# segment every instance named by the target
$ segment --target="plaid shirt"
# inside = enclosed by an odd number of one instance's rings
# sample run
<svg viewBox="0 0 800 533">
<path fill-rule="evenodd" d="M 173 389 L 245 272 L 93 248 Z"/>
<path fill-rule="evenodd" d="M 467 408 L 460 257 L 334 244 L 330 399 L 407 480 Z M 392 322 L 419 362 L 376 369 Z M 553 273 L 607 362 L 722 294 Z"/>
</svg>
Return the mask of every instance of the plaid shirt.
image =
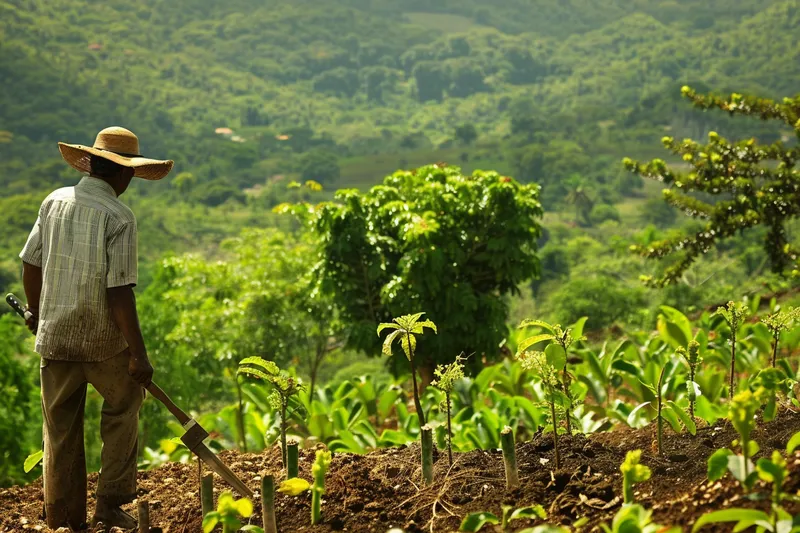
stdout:
<svg viewBox="0 0 800 533">
<path fill-rule="evenodd" d="M 106 293 L 107 288 L 135 285 L 137 281 L 137 231 L 136 220 L 131 210 L 119 201 L 111 185 L 98 178 L 84 177 L 76 186 L 56 190 L 43 201 L 39 215 L 20 257 L 26 263 L 41 267 L 43 271 L 43 284 L 41 296 L 36 350 L 44 359 L 84 362 L 100 362 L 116 355 L 127 347 L 127 342 L 111 318 Z"/>
</svg>

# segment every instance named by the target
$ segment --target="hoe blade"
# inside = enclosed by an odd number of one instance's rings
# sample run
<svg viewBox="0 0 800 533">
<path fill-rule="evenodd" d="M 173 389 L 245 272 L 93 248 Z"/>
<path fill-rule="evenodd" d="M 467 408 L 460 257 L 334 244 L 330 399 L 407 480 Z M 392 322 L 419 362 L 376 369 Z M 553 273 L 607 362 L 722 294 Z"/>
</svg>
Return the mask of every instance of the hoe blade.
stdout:
<svg viewBox="0 0 800 533">
<path fill-rule="evenodd" d="M 205 444 L 201 443 L 191 451 L 212 470 L 236 490 L 240 495 L 245 496 L 252 500 L 254 496 L 253 492 L 249 489 L 241 479 L 236 476 L 233 471 L 228 468 Z"/>
</svg>

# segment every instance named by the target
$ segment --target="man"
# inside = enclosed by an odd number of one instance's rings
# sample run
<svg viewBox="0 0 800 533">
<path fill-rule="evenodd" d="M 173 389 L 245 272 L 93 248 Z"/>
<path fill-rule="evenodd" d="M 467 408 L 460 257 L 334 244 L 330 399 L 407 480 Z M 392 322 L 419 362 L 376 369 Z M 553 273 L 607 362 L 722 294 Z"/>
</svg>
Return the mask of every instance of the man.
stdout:
<svg viewBox="0 0 800 533">
<path fill-rule="evenodd" d="M 31 317 L 27 325 L 36 335 L 36 350 L 40 357 L 44 452 L 44 500 L 48 528 L 68 527 L 74 530 L 86 528 L 86 471 L 84 449 L 83 420 L 87 383 L 91 383 L 104 399 L 101 420 L 102 454 L 95 513 L 92 522 L 129 529 L 136 527 L 136 520 L 119 507 L 136 498 L 136 465 L 138 442 L 138 412 L 153 374 L 139 326 L 133 289 L 137 282 L 137 229 L 135 215 L 117 198 L 126 191 L 134 176 L 157 181 L 168 174 L 174 163 L 140 157 L 137 136 L 124 128 L 112 127 L 99 132 L 93 147 L 59 143 L 60 155 L 74 168 L 88 175 L 75 186 L 56 190 L 43 201 L 37 221 L 20 256 L 23 262 L 23 282 Z"/>
</svg>

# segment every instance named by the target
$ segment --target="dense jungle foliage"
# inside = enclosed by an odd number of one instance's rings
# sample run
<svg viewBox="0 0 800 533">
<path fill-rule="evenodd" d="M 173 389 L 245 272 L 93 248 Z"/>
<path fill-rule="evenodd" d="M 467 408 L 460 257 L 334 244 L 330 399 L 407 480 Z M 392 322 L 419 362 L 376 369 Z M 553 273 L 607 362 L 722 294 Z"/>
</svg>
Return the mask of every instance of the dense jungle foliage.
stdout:
<svg viewBox="0 0 800 533">
<path fill-rule="evenodd" d="M 140 314 L 160 384 L 182 405 L 207 413 L 219 409 L 233 417 L 255 402 L 235 374 L 239 359 L 260 354 L 321 385 L 372 374 L 389 383 L 404 366 L 382 360 L 374 323 L 420 309 L 443 328 L 423 357 L 440 362 L 452 338 L 469 339 L 472 370 L 511 352 L 507 326 L 532 316 L 568 325 L 589 316 L 583 328 L 594 343 L 611 331 L 639 335 L 656 327 L 663 303 L 695 316 L 732 298 L 792 292 L 797 283 L 772 272 L 765 225 L 734 232 L 673 278 L 677 283 L 656 290 L 639 282 L 642 275 L 662 280 L 669 267 L 630 253 L 701 231 L 704 226 L 662 200 L 658 184 L 626 171 L 620 160 L 663 157 L 668 165 L 689 170 L 681 154 L 665 156 L 658 140 L 692 138 L 703 144 L 713 130 L 726 139 L 797 145 L 796 127 L 700 110 L 681 98 L 681 87 L 782 99 L 798 92 L 800 4 L 797 0 L 615 0 L 611 2 L 495 0 L 490 10 L 479 0 L 187 1 L 0 0 L 0 155 L 7 165 L 0 175 L 0 289 L 21 293 L 19 254 L 42 199 L 55 187 L 73 184 L 79 177 L 59 158 L 56 141 L 91 144 L 97 130 L 115 123 L 137 132 L 145 155 L 175 159 L 174 173 L 161 183 L 136 182 L 122 200 L 137 214 L 140 232 Z M 0 312 L 0 442 L 3 452 L 0 485 L 23 479 L 22 459 L 39 446 L 38 363 L 22 325 L 3 308 Z M 464 208 L 441 220 L 436 212 L 450 200 L 396 169 L 412 169 L 440 161 L 461 167 L 424 167 L 453 176 L 487 176 L 483 186 L 518 207 L 520 212 L 474 201 L 486 218 L 473 217 L 466 200 L 484 190 L 464 186 L 452 201 Z M 147 402 L 143 416 L 143 447 L 159 450 L 159 441 L 172 436 L 160 407 Z M 453 239 L 501 241 L 504 245 L 470 259 Z M 240 446 L 258 446 L 240 429 L 220 432 Z M 89 396 L 89 433 L 97 426 L 99 396 Z M 791 215 L 785 224 L 785 242 L 796 241 L 797 224 Z M 100 449 L 95 439 L 87 439 L 89 460 L 96 468 Z M 419 210 L 392 214 L 391 202 L 416 204 Z M 293 217 L 273 210 L 286 203 L 305 207 Z M 517 230 L 500 238 L 497 215 Z M 245 422 L 264 430 L 260 410 Z M 338 204 L 317 212 L 313 206 L 332 199 Z M 332 234 L 349 239 L 349 246 L 331 239 Z M 434 298 L 446 286 L 447 299 Z"/>
</svg>

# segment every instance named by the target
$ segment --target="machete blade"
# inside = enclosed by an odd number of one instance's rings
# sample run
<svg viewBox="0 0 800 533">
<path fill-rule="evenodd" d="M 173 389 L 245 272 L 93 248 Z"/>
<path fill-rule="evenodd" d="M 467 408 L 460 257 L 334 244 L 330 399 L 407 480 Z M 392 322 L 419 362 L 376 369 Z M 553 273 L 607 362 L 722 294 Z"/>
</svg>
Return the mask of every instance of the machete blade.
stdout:
<svg viewBox="0 0 800 533">
<path fill-rule="evenodd" d="M 232 470 L 228 467 L 204 444 L 200 443 L 191 451 L 212 470 L 236 490 L 240 494 L 249 498 L 252 500 L 254 496 L 253 491 L 250 490 L 241 479 L 237 477 Z"/>
</svg>

